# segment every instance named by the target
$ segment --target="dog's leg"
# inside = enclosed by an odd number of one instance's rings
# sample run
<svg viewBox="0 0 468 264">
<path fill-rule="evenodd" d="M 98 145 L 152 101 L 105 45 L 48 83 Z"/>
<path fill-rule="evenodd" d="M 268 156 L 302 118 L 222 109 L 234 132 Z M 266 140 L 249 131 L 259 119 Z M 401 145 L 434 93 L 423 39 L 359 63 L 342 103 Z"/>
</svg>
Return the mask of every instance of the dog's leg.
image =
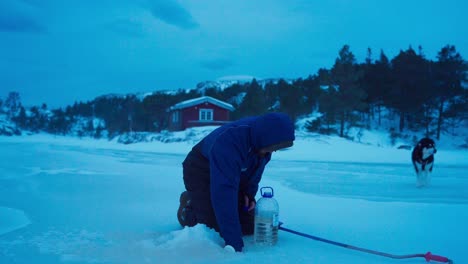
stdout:
<svg viewBox="0 0 468 264">
<path fill-rule="evenodd" d="M 424 172 L 423 171 L 419 171 L 416 175 L 417 175 L 417 179 L 416 186 L 417 187 L 419 188 L 424 187 L 423 176 Z"/>
<path fill-rule="evenodd" d="M 428 168 L 427 164 L 424 164 L 424 162 L 421 166 L 421 177 L 422 187 L 426 187 L 427 185 L 427 176 Z"/>
<path fill-rule="evenodd" d="M 416 177 L 416 186 L 417 188 L 421 188 L 422 186 L 422 172 L 420 164 L 413 161 L 414 169 L 415 167 Z"/>
<path fill-rule="evenodd" d="M 422 183 L 423 187 L 427 187 L 428 185 L 428 173 L 427 169 L 426 169 L 422 171 Z"/>
<path fill-rule="evenodd" d="M 431 178 L 433 163 L 430 163 L 426 165 L 426 184 L 428 187 L 431 183 Z"/>
</svg>

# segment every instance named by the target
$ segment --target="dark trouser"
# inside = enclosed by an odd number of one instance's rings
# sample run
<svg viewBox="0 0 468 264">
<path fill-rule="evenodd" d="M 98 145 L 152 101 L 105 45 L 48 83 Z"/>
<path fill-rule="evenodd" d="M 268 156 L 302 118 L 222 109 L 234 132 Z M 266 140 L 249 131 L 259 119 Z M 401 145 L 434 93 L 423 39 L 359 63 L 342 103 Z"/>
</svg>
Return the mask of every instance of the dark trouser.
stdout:
<svg viewBox="0 0 468 264">
<path fill-rule="evenodd" d="M 192 226 L 198 223 L 204 224 L 211 228 L 214 228 L 217 232 L 219 229 L 215 214 L 212 206 L 210 192 L 210 178 L 209 161 L 201 155 L 199 150 L 200 146 L 196 145 L 188 155 L 183 164 L 183 175 L 184 183 L 190 199 L 190 219 L 188 225 Z M 241 227 L 243 234 L 253 234 L 254 230 L 254 210 L 247 212 L 244 209 L 244 198 L 240 191 L 238 198 L 238 210 Z"/>
</svg>

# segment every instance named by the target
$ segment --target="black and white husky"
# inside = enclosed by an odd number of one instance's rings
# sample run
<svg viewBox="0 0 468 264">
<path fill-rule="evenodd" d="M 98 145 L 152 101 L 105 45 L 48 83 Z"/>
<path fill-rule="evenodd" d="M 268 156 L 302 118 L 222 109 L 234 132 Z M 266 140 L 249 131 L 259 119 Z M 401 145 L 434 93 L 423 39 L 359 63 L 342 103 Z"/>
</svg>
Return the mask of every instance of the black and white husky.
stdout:
<svg viewBox="0 0 468 264">
<path fill-rule="evenodd" d="M 437 151 L 435 146 L 435 142 L 429 138 L 422 138 L 414 148 L 412 152 L 412 162 L 414 166 L 417 176 L 417 187 L 422 187 L 430 185 L 430 175 L 431 175 L 434 163 L 434 155 Z"/>
</svg>

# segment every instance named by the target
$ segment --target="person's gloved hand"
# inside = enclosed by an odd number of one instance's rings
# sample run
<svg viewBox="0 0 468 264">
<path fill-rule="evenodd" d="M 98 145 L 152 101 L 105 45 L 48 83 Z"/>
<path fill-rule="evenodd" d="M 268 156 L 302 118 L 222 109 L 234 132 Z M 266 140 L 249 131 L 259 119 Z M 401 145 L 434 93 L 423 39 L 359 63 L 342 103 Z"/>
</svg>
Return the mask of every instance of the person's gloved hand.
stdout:
<svg viewBox="0 0 468 264">
<path fill-rule="evenodd" d="M 249 198 L 249 196 L 248 195 L 244 195 L 244 210 L 246 211 L 250 211 L 254 209 L 256 205 L 256 202 L 254 198 Z"/>
</svg>

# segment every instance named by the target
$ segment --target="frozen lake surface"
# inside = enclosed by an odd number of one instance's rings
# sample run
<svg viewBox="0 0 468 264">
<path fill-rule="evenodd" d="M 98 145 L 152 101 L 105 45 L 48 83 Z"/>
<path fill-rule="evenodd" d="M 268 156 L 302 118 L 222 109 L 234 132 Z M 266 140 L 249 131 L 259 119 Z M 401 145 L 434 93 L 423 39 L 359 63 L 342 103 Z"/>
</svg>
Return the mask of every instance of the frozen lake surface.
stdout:
<svg viewBox="0 0 468 264">
<path fill-rule="evenodd" d="M 123 147 L 107 148 L 96 145 L 62 144 L 58 142 L 33 142 L 9 141 L 4 139 L 1 143 L 0 163 L 0 263 L 220 263 L 332 263 L 425 263 L 423 259 L 398 261 L 339 248 L 281 232 L 279 244 L 273 248 L 258 248 L 248 236 L 243 254 L 230 254 L 222 251 L 222 240 L 217 233 L 203 226 L 181 229 L 176 220 L 179 193 L 183 190 L 182 174 L 180 165 L 186 155 L 179 151 L 170 152 L 127 149 Z M 280 217 L 288 228 L 349 244 L 397 254 L 423 253 L 427 251 L 453 258 L 456 263 L 468 262 L 465 252 L 468 239 L 468 187 L 467 164 L 438 164 L 436 160 L 431 188 L 416 189 L 414 173 L 410 163 L 389 163 L 334 161 L 294 160 L 294 153 L 277 153 L 265 172 L 261 186 L 273 186 L 280 206 Z"/>
</svg>

